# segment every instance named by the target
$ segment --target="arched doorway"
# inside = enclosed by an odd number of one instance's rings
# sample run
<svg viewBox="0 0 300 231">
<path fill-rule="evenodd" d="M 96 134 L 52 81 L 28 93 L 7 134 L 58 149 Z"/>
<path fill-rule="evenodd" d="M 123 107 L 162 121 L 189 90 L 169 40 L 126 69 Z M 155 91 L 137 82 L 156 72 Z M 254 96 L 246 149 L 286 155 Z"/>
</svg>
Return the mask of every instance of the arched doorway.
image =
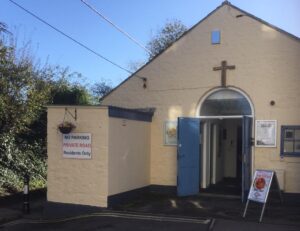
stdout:
<svg viewBox="0 0 300 231">
<path fill-rule="evenodd" d="M 203 96 L 198 106 L 197 115 L 201 120 L 201 129 L 200 127 L 201 138 L 200 187 L 206 191 L 227 194 L 242 195 L 243 200 L 247 192 L 250 186 L 251 170 L 251 138 L 252 120 L 254 113 L 254 109 L 250 99 L 245 93 L 237 89 L 231 88 L 221 88 L 212 90 Z"/>
<path fill-rule="evenodd" d="M 253 105 L 249 97 L 245 93 L 238 89 L 232 88 L 219 88 L 211 91 L 205 94 L 201 99 L 198 105 L 197 109 L 196 116 L 200 116 L 202 118 L 209 117 L 222 118 L 238 116 L 249 116 L 253 117 L 254 111 Z"/>
<path fill-rule="evenodd" d="M 215 89 L 203 96 L 199 104 L 195 118 L 187 117 L 179 117 L 177 131 L 178 136 L 177 155 L 177 194 L 181 196 L 196 195 L 199 191 L 199 187 L 203 190 L 212 190 L 216 193 L 241 195 L 244 202 L 250 189 L 251 177 L 251 152 L 252 120 L 254 113 L 253 106 L 248 96 L 238 89 L 228 88 Z"/>
</svg>

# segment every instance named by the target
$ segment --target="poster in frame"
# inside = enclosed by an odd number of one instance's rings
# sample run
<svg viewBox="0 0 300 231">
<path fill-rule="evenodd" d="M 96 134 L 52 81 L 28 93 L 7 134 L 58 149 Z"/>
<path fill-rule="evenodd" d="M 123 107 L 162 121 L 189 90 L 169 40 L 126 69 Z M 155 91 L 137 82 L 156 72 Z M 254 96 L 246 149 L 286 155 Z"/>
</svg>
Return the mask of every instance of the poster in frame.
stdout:
<svg viewBox="0 0 300 231">
<path fill-rule="evenodd" d="M 177 145 L 177 121 L 165 121 L 164 124 L 164 145 L 168 145 L 173 146 Z"/>
<path fill-rule="evenodd" d="M 255 146 L 258 147 L 276 147 L 276 143 L 277 127 L 277 120 L 256 120 L 255 127 Z"/>
</svg>

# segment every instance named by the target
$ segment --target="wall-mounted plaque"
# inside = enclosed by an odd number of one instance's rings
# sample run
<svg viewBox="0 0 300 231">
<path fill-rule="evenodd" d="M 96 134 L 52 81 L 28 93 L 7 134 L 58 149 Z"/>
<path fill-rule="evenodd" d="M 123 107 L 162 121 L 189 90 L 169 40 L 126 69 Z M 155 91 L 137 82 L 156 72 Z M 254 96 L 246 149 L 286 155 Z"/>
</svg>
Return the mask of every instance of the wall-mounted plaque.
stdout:
<svg viewBox="0 0 300 231">
<path fill-rule="evenodd" d="M 165 121 L 164 126 L 164 144 L 167 145 L 177 145 L 177 121 Z"/>
<path fill-rule="evenodd" d="M 276 135 L 277 121 L 275 120 L 256 120 L 255 139 L 255 146 L 258 147 L 276 147 Z"/>
</svg>

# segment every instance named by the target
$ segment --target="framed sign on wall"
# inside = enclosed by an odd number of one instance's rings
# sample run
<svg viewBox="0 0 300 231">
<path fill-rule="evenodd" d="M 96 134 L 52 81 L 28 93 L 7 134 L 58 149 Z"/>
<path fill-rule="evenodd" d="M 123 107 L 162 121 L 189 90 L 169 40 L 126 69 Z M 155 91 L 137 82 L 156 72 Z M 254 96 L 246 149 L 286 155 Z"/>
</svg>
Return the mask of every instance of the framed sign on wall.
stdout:
<svg viewBox="0 0 300 231">
<path fill-rule="evenodd" d="M 276 147 L 276 139 L 277 121 L 275 120 L 256 120 L 255 127 L 255 146 L 258 147 Z"/>
<path fill-rule="evenodd" d="M 177 145 L 177 121 L 165 121 L 164 126 L 164 144 L 167 145 Z"/>
<path fill-rule="evenodd" d="M 91 148 L 92 142 L 92 138 L 91 133 L 70 133 L 68 134 L 63 134 L 62 140 L 63 156 L 64 158 L 83 159 L 91 159 L 92 151 L 92 146 Z"/>
</svg>

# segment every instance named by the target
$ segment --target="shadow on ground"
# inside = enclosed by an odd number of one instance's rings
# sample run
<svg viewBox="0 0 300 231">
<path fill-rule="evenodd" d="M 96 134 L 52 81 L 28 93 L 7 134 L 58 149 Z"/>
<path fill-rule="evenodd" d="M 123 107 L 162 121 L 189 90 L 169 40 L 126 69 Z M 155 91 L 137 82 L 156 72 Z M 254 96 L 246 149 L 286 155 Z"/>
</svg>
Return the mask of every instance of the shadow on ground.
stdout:
<svg viewBox="0 0 300 231">
<path fill-rule="evenodd" d="M 241 202 L 240 198 L 236 197 L 205 193 L 201 193 L 197 196 L 184 197 L 180 197 L 170 194 L 148 193 L 141 193 L 138 198 L 129 202 L 109 208 L 108 210 L 148 214 L 148 213 L 160 215 L 180 216 L 200 218 L 213 218 L 239 221 L 244 220 L 242 216 L 245 204 Z M 265 214 L 263 219 L 263 223 L 286 225 L 293 225 L 300 226 L 300 194 L 283 194 L 283 204 L 281 204 L 278 195 L 271 195 L 267 204 Z M 0 223 L 3 223 L 20 218 L 39 219 L 45 218 L 43 215 L 46 202 L 46 190 L 42 190 L 31 194 L 31 213 L 27 215 L 22 214 L 22 195 L 13 197 L 0 199 Z M 246 221 L 251 221 L 258 222 L 262 206 L 262 204 L 250 202 L 247 214 Z M 7 212 L 11 212 L 9 217 Z M 1 220 L 1 215 L 3 219 Z"/>
<path fill-rule="evenodd" d="M 22 218 L 42 219 L 44 206 L 46 202 L 46 189 L 39 189 L 41 190 L 36 190 L 31 192 L 30 195 L 30 214 L 24 214 L 22 210 L 23 206 L 23 193 L 17 193 L 13 195 L 2 197 L 0 197 L 0 224 L 15 220 Z"/>
<path fill-rule="evenodd" d="M 221 195 L 208 194 L 204 194 L 196 196 L 184 197 L 180 197 L 167 195 L 163 195 L 155 193 L 145 193 L 136 199 L 124 204 L 112 207 L 112 209 L 117 210 L 133 212 L 151 213 L 173 215 L 200 217 L 209 217 L 225 219 L 239 220 L 243 220 L 242 215 L 244 210 L 245 204 L 241 202 L 240 198 Z M 263 220 L 264 223 L 280 224 L 299 225 L 300 227 L 300 195 L 292 194 L 283 194 L 283 204 L 281 204 L 278 195 L 273 195 L 268 202 L 266 208 Z M 247 213 L 246 220 L 251 221 L 258 221 L 262 207 L 262 204 L 250 202 Z"/>
</svg>

